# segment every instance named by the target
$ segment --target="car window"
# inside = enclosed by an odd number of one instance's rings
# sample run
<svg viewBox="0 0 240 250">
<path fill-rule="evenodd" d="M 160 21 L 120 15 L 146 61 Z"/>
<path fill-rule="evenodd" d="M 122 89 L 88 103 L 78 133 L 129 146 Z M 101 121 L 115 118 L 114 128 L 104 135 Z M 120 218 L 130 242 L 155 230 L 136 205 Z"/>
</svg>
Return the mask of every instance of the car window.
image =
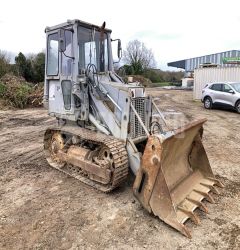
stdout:
<svg viewBox="0 0 240 250">
<path fill-rule="evenodd" d="M 212 90 L 218 91 L 222 91 L 222 84 L 213 84 L 211 87 Z"/>
<path fill-rule="evenodd" d="M 240 93 L 240 83 L 234 83 L 230 85 L 236 90 L 236 91 Z"/>
<path fill-rule="evenodd" d="M 223 92 L 228 92 L 229 94 L 230 90 L 232 90 L 230 86 L 226 84 L 223 84 Z"/>
</svg>

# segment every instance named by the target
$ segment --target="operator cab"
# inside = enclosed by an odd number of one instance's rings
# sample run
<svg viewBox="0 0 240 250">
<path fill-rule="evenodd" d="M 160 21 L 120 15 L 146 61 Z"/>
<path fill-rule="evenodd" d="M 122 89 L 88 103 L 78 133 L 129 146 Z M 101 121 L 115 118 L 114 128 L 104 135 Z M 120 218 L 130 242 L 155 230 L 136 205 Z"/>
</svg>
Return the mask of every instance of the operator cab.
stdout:
<svg viewBox="0 0 240 250">
<path fill-rule="evenodd" d="M 65 23 L 47 28 L 45 30 L 47 37 L 47 53 L 46 60 L 45 81 L 44 102 L 48 108 L 50 115 L 70 120 L 77 120 L 79 116 L 84 120 L 87 116 L 88 112 L 86 107 L 81 110 L 79 101 L 77 95 L 73 96 L 74 88 L 78 88 L 74 84 L 79 82 L 88 71 L 92 71 L 96 77 L 96 73 L 102 74 L 113 71 L 113 63 L 111 45 L 112 42 L 118 42 L 118 49 L 117 53 L 120 61 L 121 53 L 121 43 L 119 39 L 112 41 L 110 37 L 111 30 L 105 28 L 105 23 L 100 27 L 78 20 L 70 20 Z M 78 90 L 78 94 L 82 95 Z"/>
<path fill-rule="evenodd" d="M 89 89 L 97 89 L 105 98 L 106 103 L 111 102 L 114 106 L 114 113 L 120 123 L 122 116 L 122 111 L 126 106 L 124 100 L 129 97 L 145 97 L 144 88 L 141 86 L 127 84 L 114 72 L 113 67 L 114 62 L 112 57 L 117 58 L 119 63 L 122 52 L 120 39 L 111 40 L 111 30 L 105 28 L 105 21 L 101 27 L 78 20 L 71 20 L 62 24 L 46 28 L 47 44 L 46 68 L 45 73 L 44 101 L 45 107 L 47 107 L 50 115 L 62 119 L 74 121 L 86 121 L 93 105 L 89 96 Z M 117 44 L 116 56 L 112 55 L 112 43 Z M 92 81 L 89 86 L 89 79 Z"/>
</svg>

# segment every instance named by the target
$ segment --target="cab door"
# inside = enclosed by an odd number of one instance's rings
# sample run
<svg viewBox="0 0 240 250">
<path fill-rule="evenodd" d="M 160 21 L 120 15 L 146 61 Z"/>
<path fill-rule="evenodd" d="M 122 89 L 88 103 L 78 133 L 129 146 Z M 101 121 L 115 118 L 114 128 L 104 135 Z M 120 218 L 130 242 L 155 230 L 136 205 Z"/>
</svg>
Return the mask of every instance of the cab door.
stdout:
<svg viewBox="0 0 240 250">
<path fill-rule="evenodd" d="M 59 52 L 59 31 L 57 30 L 52 32 L 48 34 L 47 47 L 47 57 L 46 78 L 48 82 L 49 88 L 49 114 L 57 117 L 61 117 L 66 119 L 70 119 L 74 114 L 74 101 L 72 97 L 72 89 L 73 67 L 73 36 L 72 31 L 65 29 L 64 33 L 66 48 L 64 52 Z"/>
<path fill-rule="evenodd" d="M 64 30 L 65 35 L 66 50 L 60 53 L 61 60 L 60 67 L 60 81 L 62 93 L 63 105 L 64 112 L 67 114 L 74 114 L 74 101 L 72 97 L 72 91 L 73 71 L 73 35 L 71 31 L 69 30 Z"/>
<path fill-rule="evenodd" d="M 56 105 L 61 102 L 61 98 L 60 71 L 60 61 L 59 44 L 59 40 L 58 31 L 54 30 L 56 31 L 49 32 L 47 37 L 47 41 L 46 72 L 46 88 L 48 88 L 49 94 L 48 92 L 49 97 L 48 102 L 49 114 L 52 115 L 61 114 L 62 110 L 60 105 Z"/>
</svg>

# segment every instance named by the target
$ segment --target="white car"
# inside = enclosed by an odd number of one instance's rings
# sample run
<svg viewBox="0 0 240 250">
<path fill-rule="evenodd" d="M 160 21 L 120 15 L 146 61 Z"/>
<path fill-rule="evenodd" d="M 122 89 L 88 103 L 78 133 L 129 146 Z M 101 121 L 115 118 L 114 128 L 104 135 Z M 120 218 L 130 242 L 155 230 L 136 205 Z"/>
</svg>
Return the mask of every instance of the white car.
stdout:
<svg viewBox="0 0 240 250">
<path fill-rule="evenodd" d="M 228 82 L 226 83 L 213 83 L 207 84 L 203 90 L 202 91 L 202 103 L 203 101 L 205 109 L 210 109 L 215 105 L 227 106 L 233 108 L 239 113 L 240 113 L 240 82 Z"/>
</svg>

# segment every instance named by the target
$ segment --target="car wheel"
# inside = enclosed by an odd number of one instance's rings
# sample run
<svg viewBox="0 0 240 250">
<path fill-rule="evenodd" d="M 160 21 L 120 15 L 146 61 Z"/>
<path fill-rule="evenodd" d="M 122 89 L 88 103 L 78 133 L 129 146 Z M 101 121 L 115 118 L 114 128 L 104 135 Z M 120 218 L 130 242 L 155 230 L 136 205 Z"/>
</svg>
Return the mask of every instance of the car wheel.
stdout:
<svg viewBox="0 0 240 250">
<path fill-rule="evenodd" d="M 235 107 L 237 112 L 240 113 L 240 101 L 237 102 Z"/>
<path fill-rule="evenodd" d="M 206 97 L 204 100 L 204 107 L 207 109 L 211 109 L 212 107 L 212 99 L 210 97 Z"/>
</svg>

